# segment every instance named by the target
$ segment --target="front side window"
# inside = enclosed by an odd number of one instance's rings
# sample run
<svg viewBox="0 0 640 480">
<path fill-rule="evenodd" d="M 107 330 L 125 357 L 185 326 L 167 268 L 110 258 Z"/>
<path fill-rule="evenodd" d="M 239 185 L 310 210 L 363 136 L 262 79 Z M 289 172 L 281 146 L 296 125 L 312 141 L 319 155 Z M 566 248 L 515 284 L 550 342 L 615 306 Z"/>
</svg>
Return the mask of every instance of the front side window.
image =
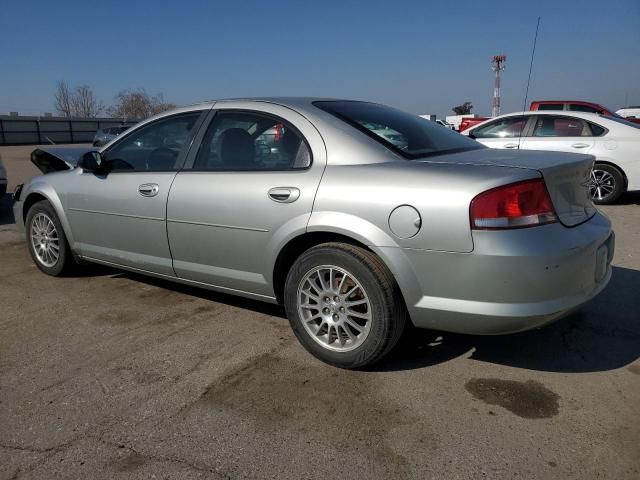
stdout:
<svg viewBox="0 0 640 480">
<path fill-rule="evenodd" d="M 523 116 L 517 116 L 500 119 L 489 123 L 472 130 L 472 133 L 475 138 L 482 138 L 486 139 L 495 138 L 510 138 L 519 137 L 522 135 L 522 131 L 529 117 Z"/>
<path fill-rule="evenodd" d="M 349 101 L 316 101 L 314 105 L 356 128 L 393 151 L 408 159 L 422 158 L 435 155 L 485 148 L 477 142 L 448 129 L 444 129 L 434 122 L 387 106 L 367 102 Z"/>
<path fill-rule="evenodd" d="M 283 120 L 273 116 L 259 113 L 238 111 L 223 111 L 216 114 L 201 143 L 193 168 L 197 170 L 222 171 L 260 171 L 303 169 L 311 166 L 311 156 L 309 148 L 299 132 L 292 126 Z"/>
<path fill-rule="evenodd" d="M 552 115 L 546 115 L 537 117 L 532 136 L 535 137 L 588 137 L 593 136 L 589 123 L 582 119 L 569 117 L 564 117 Z"/>
<path fill-rule="evenodd" d="M 188 143 L 194 126 L 201 112 L 191 112 L 165 118 L 155 121 L 136 130 L 117 143 L 104 154 L 105 158 L 111 165 L 111 171 L 175 171 L 178 167 L 177 163 L 179 154 Z"/>
</svg>

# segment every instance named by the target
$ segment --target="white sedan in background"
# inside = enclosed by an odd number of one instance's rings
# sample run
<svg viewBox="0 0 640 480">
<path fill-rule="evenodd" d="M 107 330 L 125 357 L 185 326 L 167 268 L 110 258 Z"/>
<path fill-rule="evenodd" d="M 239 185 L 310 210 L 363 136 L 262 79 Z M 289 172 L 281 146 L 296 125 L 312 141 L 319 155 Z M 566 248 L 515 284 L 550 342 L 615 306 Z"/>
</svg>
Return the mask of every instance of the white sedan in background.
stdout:
<svg viewBox="0 0 640 480">
<path fill-rule="evenodd" d="M 616 118 L 606 117 L 595 113 L 555 111 L 530 111 L 504 115 L 485 121 L 462 133 L 491 148 L 496 148 L 572 152 L 590 154 L 596 157 L 589 187 L 594 202 L 600 204 L 614 203 L 625 191 L 640 190 L 640 125 Z"/>
</svg>

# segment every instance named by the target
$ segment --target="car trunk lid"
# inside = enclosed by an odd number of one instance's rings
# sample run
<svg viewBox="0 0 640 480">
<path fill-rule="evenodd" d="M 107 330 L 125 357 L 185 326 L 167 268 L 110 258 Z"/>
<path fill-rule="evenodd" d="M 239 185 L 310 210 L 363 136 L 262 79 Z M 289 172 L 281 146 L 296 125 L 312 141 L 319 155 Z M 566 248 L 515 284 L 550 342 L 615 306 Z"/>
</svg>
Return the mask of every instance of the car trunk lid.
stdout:
<svg viewBox="0 0 640 480">
<path fill-rule="evenodd" d="M 593 156 L 580 154 L 557 152 L 520 151 L 508 152 L 492 149 L 483 149 L 429 158 L 421 161 L 432 163 L 448 163 L 493 166 L 528 169 L 537 171 L 543 176 L 557 215 L 562 224 L 569 227 L 577 225 L 588 220 L 596 213 L 596 209 L 590 197 L 588 185 L 591 170 L 594 160 Z"/>
</svg>

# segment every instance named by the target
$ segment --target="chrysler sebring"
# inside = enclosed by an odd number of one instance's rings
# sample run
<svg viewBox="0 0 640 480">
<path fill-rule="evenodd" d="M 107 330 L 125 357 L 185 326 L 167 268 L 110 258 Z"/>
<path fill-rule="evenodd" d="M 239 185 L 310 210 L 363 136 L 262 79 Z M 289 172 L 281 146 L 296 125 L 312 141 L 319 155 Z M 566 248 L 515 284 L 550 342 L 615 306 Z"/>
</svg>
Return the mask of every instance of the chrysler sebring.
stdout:
<svg viewBox="0 0 640 480">
<path fill-rule="evenodd" d="M 476 334 L 501 334 L 535 328 L 566 315 L 599 293 L 610 279 L 614 242 L 610 221 L 594 208 L 587 187 L 594 157 L 582 154 L 494 150 L 417 116 L 375 103 L 301 98 L 220 100 L 173 110 L 143 121 L 98 150 L 44 148 L 33 152 L 32 161 L 45 173 L 18 187 L 14 195 L 16 224 L 25 230 L 28 248 L 37 268 L 50 275 L 64 275 L 81 262 L 94 262 L 188 284 L 284 305 L 293 331 L 306 350 L 329 364 L 346 368 L 360 367 L 379 360 L 394 347 L 408 322 L 418 327 Z"/>
</svg>

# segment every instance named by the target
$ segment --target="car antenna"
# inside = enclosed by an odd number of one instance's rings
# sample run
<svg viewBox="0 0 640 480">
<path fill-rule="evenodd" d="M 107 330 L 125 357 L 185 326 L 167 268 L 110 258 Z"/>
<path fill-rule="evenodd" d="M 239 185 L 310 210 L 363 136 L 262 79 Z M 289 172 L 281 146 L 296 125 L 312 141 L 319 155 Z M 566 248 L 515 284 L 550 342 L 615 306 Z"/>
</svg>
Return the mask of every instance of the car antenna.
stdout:
<svg viewBox="0 0 640 480">
<path fill-rule="evenodd" d="M 541 18 L 542 17 L 538 16 L 533 45 L 530 63 L 530 67 L 528 77 L 525 94 L 522 113 L 523 121 L 523 126 L 520 132 L 518 139 L 518 150 L 519 148 L 522 135 L 522 131 L 524 128 L 524 121 L 527 102 L 528 98 L 528 94 L 532 72 L 533 63 L 534 59 L 537 40 Z"/>
</svg>

